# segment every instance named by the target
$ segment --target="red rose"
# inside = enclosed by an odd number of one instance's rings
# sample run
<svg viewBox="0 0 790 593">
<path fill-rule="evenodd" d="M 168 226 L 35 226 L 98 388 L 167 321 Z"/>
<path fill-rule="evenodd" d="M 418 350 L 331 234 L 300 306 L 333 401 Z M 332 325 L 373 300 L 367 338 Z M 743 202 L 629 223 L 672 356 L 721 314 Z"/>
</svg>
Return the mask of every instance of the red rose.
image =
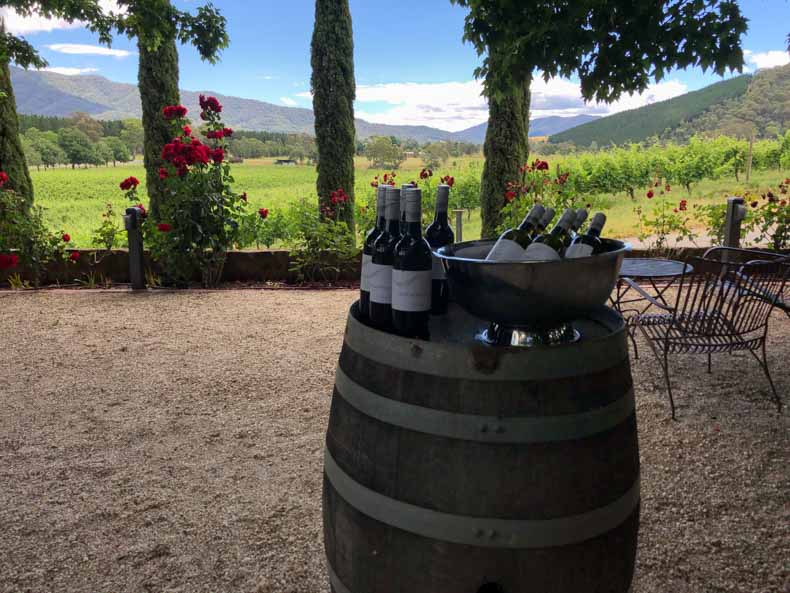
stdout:
<svg viewBox="0 0 790 593">
<path fill-rule="evenodd" d="M 757 208 L 759 204 L 757 201 L 754 201 L 750 204 L 752 208 Z"/>
<path fill-rule="evenodd" d="M 387 182 L 388 178 L 388 174 L 384 174 L 383 179 L 384 182 Z"/>
<path fill-rule="evenodd" d="M 192 129 L 188 126 L 184 126 L 182 129 L 184 135 L 187 136 L 191 136 L 192 134 Z"/>
<path fill-rule="evenodd" d="M 652 199 L 654 196 L 654 192 L 651 190 L 649 190 L 646 195 L 648 199 Z"/>
<path fill-rule="evenodd" d="M 170 232 L 172 228 L 170 224 L 166 223 L 160 223 L 157 225 L 157 229 L 161 232 L 165 233 Z"/>
<path fill-rule="evenodd" d="M 203 95 L 199 95 L 199 102 L 201 109 L 205 112 L 209 112 L 222 113 L 222 106 L 219 102 L 215 97 L 206 97 Z"/>
<path fill-rule="evenodd" d="M 75 262 L 79 260 L 80 258 L 80 253 L 77 251 L 72 251 L 69 257 L 70 261 Z"/>
<path fill-rule="evenodd" d="M 268 216 L 270 211 L 266 208 L 260 208 L 258 212 L 260 217 L 265 220 Z"/>
<path fill-rule="evenodd" d="M 159 169 L 158 173 L 160 180 L 164 180 L 168 178 L 170 176 L 165 168 L 159 168 Z"/>
<path fill-rule="evenodd" d="M 533 162 L 533 163 L 532 167 L 536 170 L 548 170 L 549 166 L 548 162 L 538 159 Z"/>
<path fill-rule="evenodd" d="M 511 190 L 511 191 L 506 192 L 505 197 L 507 201 L 508 202 L 512 202 L 516 197 L 516 192 Z"/>
<path fill-rule="evenodd" d="M 131 190 L 135 188 L 140 184 L 139 180 L 136 177 L 132 176 L 121 182 L 120 187 L 123 191 L 127 191 Z"/>
<path fill-rule="evenodd" d="M 221 148 L 217 148 L 210 151 L 211 158 L 215 164 L 220 164 L 224 161 L 225 155 L 225 151 Z"/>
<path fill-rule="evenodd" d="M 69 234 L 68 233 L 64 233 L 62 236 L 62 241 L 67 243 L 71 241 L 71 238 Z"/>
<path fill-rule="evenodd" d="M 225 127 L 222 131 L 224 137 L 232 137 L 232 136 L 234 132 L 232 129 Z"/>
<path fill-rule="evenodd" d="M 673 213 L 677 213 L 679 212 L 677 208 L 676 207 L 673 211 L 675 212 Z"/>
<path fill-rule="evenodd" d="M 163 115 L 165 119 L 170 120 L 179 119 L 183 118 L 187 115 L 188 111 L 184 106 L 180 105 L 173 106 L 166 106 L 163 110 Z"/>
<path fill-rule="evenodd" d="M 442 182 L 451 187 L 453 187 L 454 183 L 454 177 L 447 175 L 449 176 L 442 177 L 441 180 Z"/>
<path fill-rule="evenodd" d="M 147 217 L 147 211 L 145 207 L 144 207 L 142 203 L 140 203 L 135 206 L 139 211 L 140 209 L 140 216 L 144 218 Z"/>
<path fill-rule="evenodd" d="M 6 184 L 9 180 L 9 176 L 4 172 L 0 172 L 0 187 L 1 187 Z"/>
<path fill-rule="evenodd" d="M 14 269 L 18 265 L 19 259 L 18 255 L 14 254 L 0 254 L 0 270 Z"/>
<path fill-rule="evenodd" d="M 242 201 L 246 202 L 248 201 L 248 197 L 247 192 L 244 192 L 240 197 Z"/>
<path fill-rule="evenodd" d="M 671 191 L 671 187 L 670 184 L 666 184 L 665 186 L 665 190 L 666 192 L 670 192 Z"/>
<path fill-rule="evenodd" d="M 376 181 L 372 181 L 370 184 L 371 187 L 376 188 L 379 186 L 378 182 Z"/>
<path fill-rule="evenodd" d="M 786 200 L 782 200 L 779 205 L 783 207 L 787 205 L 787 201 Z"/>
</svg>

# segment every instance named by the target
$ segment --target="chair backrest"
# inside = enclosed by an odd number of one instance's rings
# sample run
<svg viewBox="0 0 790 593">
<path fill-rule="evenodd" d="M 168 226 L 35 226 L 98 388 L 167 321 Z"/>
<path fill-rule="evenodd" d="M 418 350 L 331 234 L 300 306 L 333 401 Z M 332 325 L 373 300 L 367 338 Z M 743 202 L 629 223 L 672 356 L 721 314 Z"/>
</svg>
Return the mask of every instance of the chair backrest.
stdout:
<svg viewBox="0 0 790 593">
<path fill-rule="evenodd" d="M 687 262 L 693 269 L 681 277 L 675 312 L 675 326 L 681 329 L 684 333 L 712 337 L 718 336 L 723 337 L 742 336 L 766 329 L 771 310 L 782 292 L 790 270 L 790 265 L 780 261 L 753 261 L 745 263 L 733 263 L 701 258 L 691 258 Z"/>
</svg>

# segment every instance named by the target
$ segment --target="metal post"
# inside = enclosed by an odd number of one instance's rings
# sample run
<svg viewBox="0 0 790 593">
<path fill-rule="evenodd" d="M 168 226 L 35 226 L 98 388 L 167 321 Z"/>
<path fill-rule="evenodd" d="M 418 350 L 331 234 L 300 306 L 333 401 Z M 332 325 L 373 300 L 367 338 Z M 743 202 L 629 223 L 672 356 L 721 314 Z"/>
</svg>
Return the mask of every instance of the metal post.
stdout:
<svg viewBox="0 0 790 593">
<path fill-rule="evenodd" d="M 746 171 L 746 175 L 745 179 L 747 183 L 750 181 L 753 159 L 753 149 L 755 138 L 754 130 L 750 136 L 749 150 L 747 158 Z"/>
<path fill-rule="evenodd" d="M 141 229 L 142 213 L 139 208 L 135 207 L 127 208 L 126 213 L 123 218 L 128 237 L 129 259 L 129 273 L 132 289 L 137 290 L 144 290 L 146 287 L 145 283 L 144 270 L 143 242 Z"/>
<path fill-rule="evenodd" d="M 724 246 L 736 248 L 740 247 L 741 222 L 745 219 L 747 211 L 744 199 L 739 197 L 729 197 L 727 200 L 727 207 L 724 234 Z"/>
<path fill-rule="evenodd" d="M 459 243 L 463 241 L 462 231 L 463 223 L 463 215 L 465 211 L 464 209 L 454 209 L 453 211 L 455 215 L 455 228 L 456 226 L 455 235 L 455 242 Z"/>
</svg>

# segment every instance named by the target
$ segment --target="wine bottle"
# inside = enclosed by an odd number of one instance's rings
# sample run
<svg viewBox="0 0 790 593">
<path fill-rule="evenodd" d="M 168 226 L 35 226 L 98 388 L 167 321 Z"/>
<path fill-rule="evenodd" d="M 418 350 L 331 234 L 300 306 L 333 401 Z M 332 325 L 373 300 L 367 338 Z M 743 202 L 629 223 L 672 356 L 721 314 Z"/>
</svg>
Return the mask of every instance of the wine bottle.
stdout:
<svg viewBox="0 0 790 593">
<path fill-rule="evenodd" d="M 415 186 L 410 183 L 406 183 L 401 186 L 400 214 L 399 234 L 401 237 L 405 235 L 406 231 L 406 204 L 403 198 L 403 192 L 417 186 Z"/>
<path fill-rule="evenodd" d="M 606 216 L 602 213 L 597 213 L 593 218 L 586 233 L 577 237 L 572 244 L 566 251 L 565 258 L 579 258 L 597 255 L 603 252 L 604 248 L 603 244 L 600 239 L 601 232 L 606 222 Z"/>
<path fill-rule="evenodd" d="M 576 211 L 573 223 L 565 241 L 565 250 L 569 247 L 576 238 L 578 232 L 588 217 L 588 211 L 583 208 Z"/>
<path fill-rule="evenodd" d="M 531 239 L 533 240 L 544 233 L 555 216 L 555 212 L 554 208 L 549 207 L 545 209 L 545 214 L 541 218 L 536 228 L 531 235 Z"/>
<path fill-rule="evenodd" d="M 411 187 L 401 192 L 401 202 L 406 202 L 406 233 L 395 246 L 392 276 L 392 320 L 395 331 L 402 336 L 427 339 L 429 318 L 431 309 L 432 281 L 432 253 L 429 245 L 422 235 L 421 222 L 421 189 Z"/>
<path fill-rule="evenodd" d="M 374 243 L 373 252 L 368 279 L 370 290 L 370 320 L 373 325 L 382 329 L 390 328 L 392 313 L 391 307 L 392 299 L 392 270 L 395 246 L 399 239 L 400 218 L 399 214 L 401 194 L 401 190 L 389 185 L 386 189 L 385 202 L 385 210 L 386 226 Z"/>
<path fill-rule="evenodd" d="M 500 237 L 487 256 L 485 260 L 494 261 L 520 261 L 524 259 L 525 254 L 525 250 L 532 242 L 532 233 L 536 230 L 541 219 L 546 212 L 545 208 L 540 204 L 535 204 L 518 227 L 506 230 Z"/>
<path fill-rule="evenodd" d="M 566 209 L 562 216 L 550 233 L 545 233 L 536 238 L 533 242 L 527 249 L 525 253 L 527 260 L 534 261 L 557 261 L 562 259 L 562 254 L 564 250 L 564 242 L 572 224 L 575 214 L 572 209 Z"/>
<path fill-rule="evenodd" d="M 360 298 L 359 309 L 361 318 L 366 320 L 369 316 L 370 310 L 370 292 L 369 281 L 370 265 L 372 259 L 374 244 L 376 240 L 384 229 L 386 224 L 385 211 L 385 207 L 386 185 L 381 185 L 377 188 L 376 211 L 376 225 L 367 233 L 363 246 L 362 264 L 360 286 Z"/>
<path fill-rule="evenodd" d="M 438 186 L 437 190 L 436 207 L 434 221 L 425 229 L 425 237 L 430 247 L 435 251 L 454 242 L 454 234 L 448 222 L 448 214 L 450 186 L 443 184 Z M 449 297 L 449 287 L 443 264 L 438 257 L 432 255 L 432 283 L 431 312 L 436 315 L 441 315 L 447 312 Z"/>
</svg>

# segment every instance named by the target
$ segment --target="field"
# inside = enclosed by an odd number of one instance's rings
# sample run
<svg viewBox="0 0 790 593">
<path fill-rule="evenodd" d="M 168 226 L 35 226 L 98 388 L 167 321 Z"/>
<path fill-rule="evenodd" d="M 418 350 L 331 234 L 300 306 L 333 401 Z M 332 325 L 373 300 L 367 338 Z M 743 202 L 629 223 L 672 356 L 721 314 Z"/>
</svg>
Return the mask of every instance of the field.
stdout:
<svg viewBox="0 0 790 593">
<path fill-rule="evenodd" d="M 144 182 L 144 170 L 139 162 L 121 166 L 80 169 L 60 168 L 48 170 L 32 171 L 37 203 L 46 209 L 46 219 L 51 228 L 68 232 L 77 246 L 83 248 L 91 247 L 91 238 L 107 203 L 111 203 L 119 217 L 128 205 L 118 187 L 119 181 L 132 174 Z M 233 168 L 237 190 L 248 192 L 251 207 L 266 207 L 272 210 L 285 207 L 294 200 L 315 195 L 315 169 L 313 165 L 275 166 L 271 158 L 246 162 Z M 789 175 L 786 171 L 756 171 L 748 185 L 729 176 L 693 184 L 691 194 L 677 186 L 669 197 L 688 200 L 691 212 L 695 204 L 722 203 L 728 195 L 742 195 L 745 190 L 757 191 L 776 186 L 778 182 Z M 650 201 L 640 191 L 635 202 L 624 193 L 603 196 L 597 201 L 609 216 L 607 235 L 620 238 L 634 238 L 638 233 L 638 221 L 634 209 L 637 205 L 649 209 L 656 200 Z M 483 161 L 479 158 L 461 158 L 450 161 L 435 174 L 433 183 L 438 183 L 438 176 L 451 173 L 458 181 L 480 175 Z M 356 190 L 358 196 L 372 196 L 371 179 L 382 171 L 369 169 L 366 160 L 360 159 L 357 163 Z M 408 159 L 397 173 L 398 182 L 418 179 L 422 164 L 419 159 Z M 464 239 L 478 238 L 480 233 L 479 212 L 464 217 Z M 562 157 L 548 157 L 551 164 L 562 161 Z M 700 234 L 705 235 L 701 223 L 695 223 Z M 702 235 L 699 242 L 703 244 L 708 240 Z"/>
</svg>

